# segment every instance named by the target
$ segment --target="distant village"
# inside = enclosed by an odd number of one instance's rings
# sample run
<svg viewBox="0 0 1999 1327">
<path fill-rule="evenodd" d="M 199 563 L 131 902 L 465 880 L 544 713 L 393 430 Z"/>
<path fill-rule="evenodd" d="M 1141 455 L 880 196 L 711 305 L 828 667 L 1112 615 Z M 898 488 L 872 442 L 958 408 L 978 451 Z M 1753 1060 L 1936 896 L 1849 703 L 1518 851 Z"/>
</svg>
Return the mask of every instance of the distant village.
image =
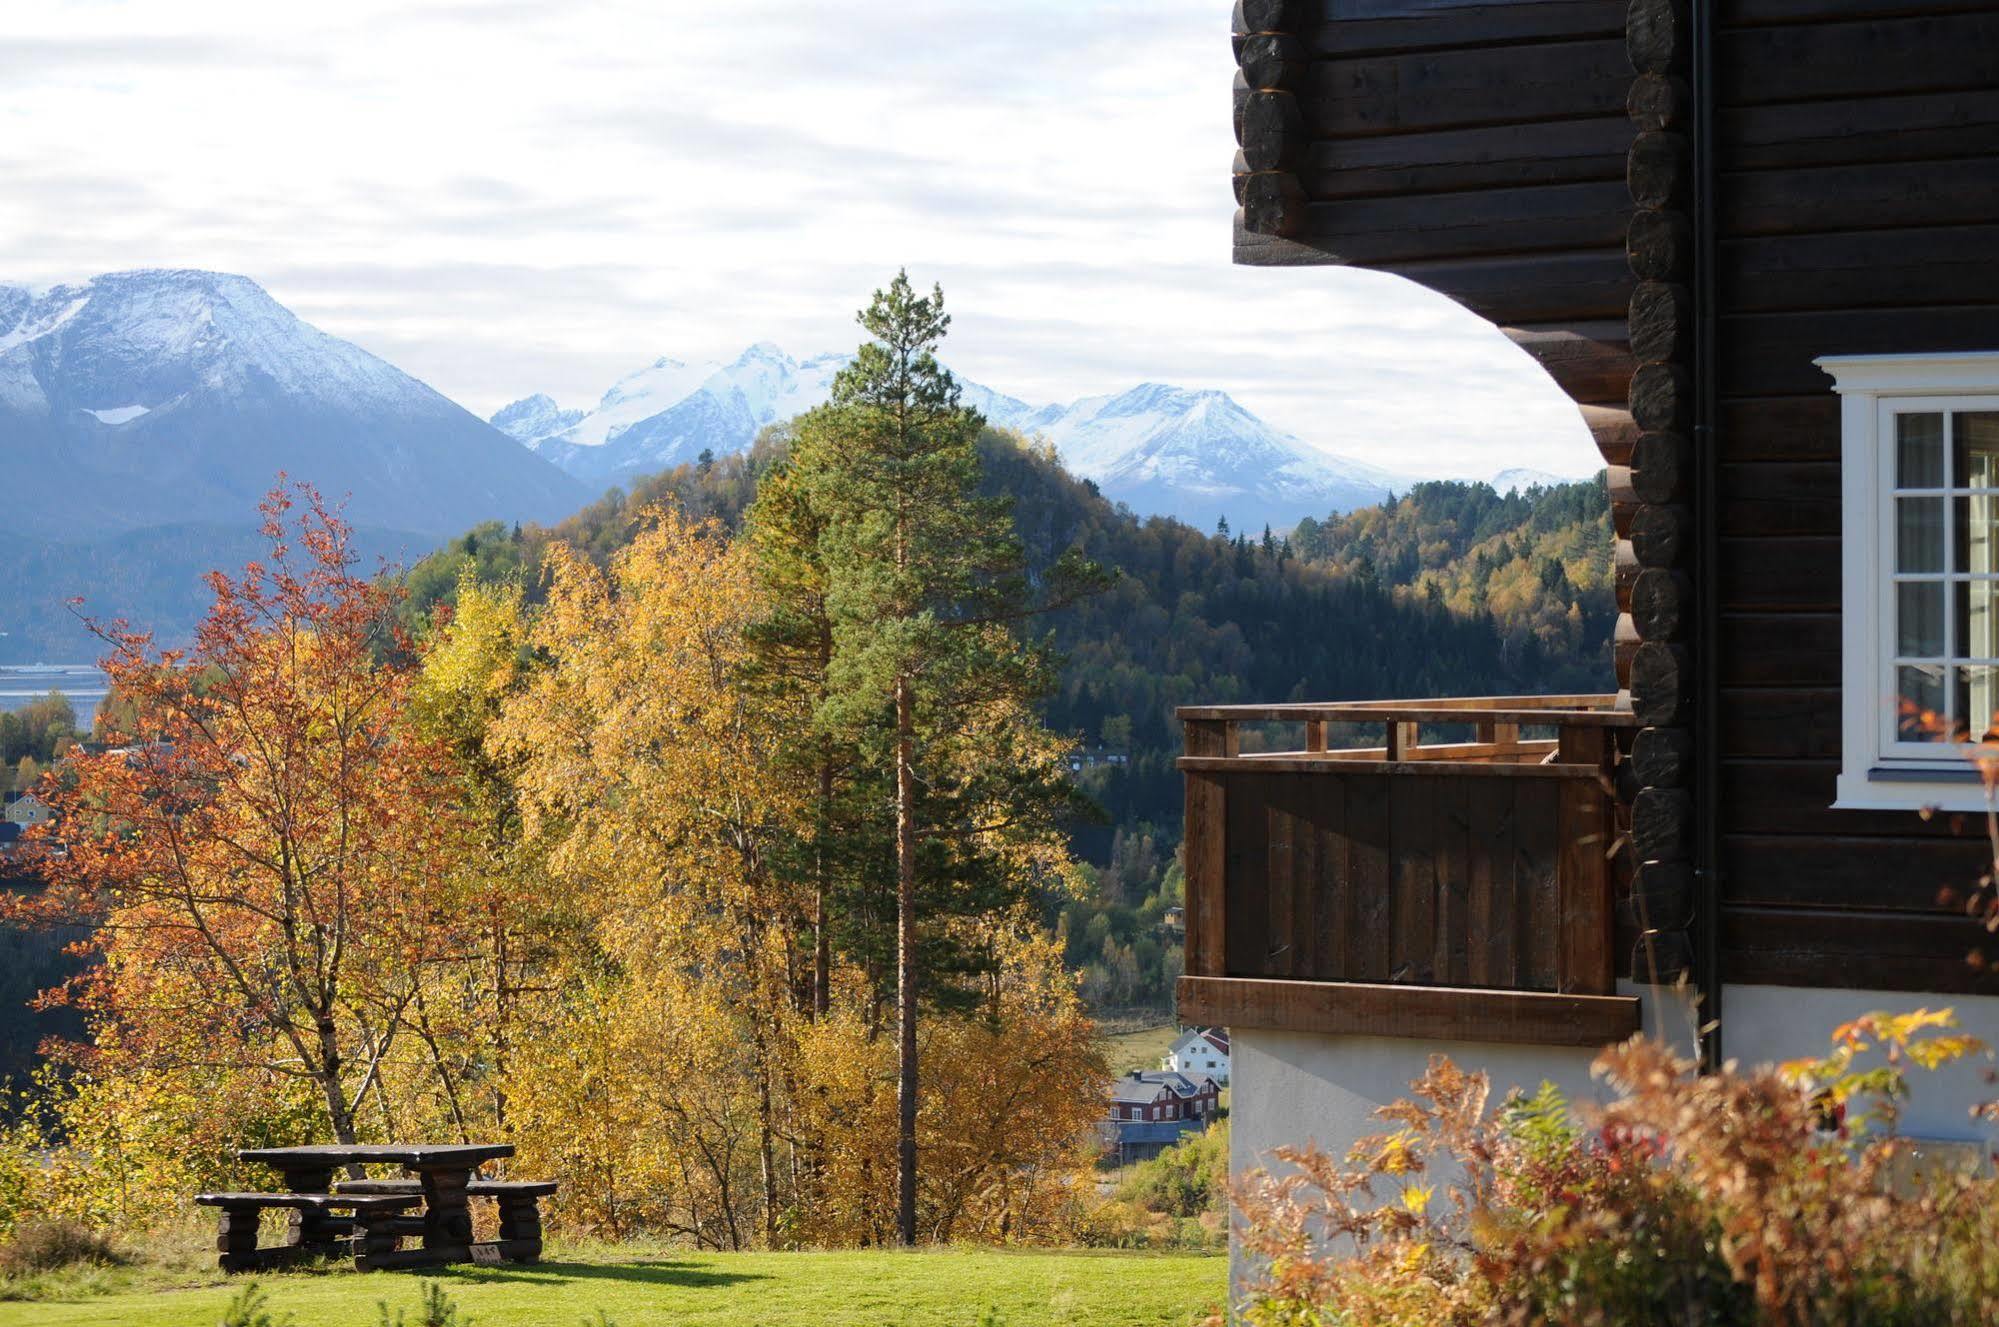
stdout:
<svg viewBox="0 0 1999 1327">
<path fill-rule="evenodd" d="M 1192 1028 L 1183 1030 L 1167 1050 L 1159 1070 L 1133 1070 L 1113 1082 L 1106 1094 L 1106 1115 L 1100 1126 L 1105 1152 L 1120 1165 L 1151 1158 L 1191 1133 L 1205 1131 L 1220 1109 L 1220 1091 L 1229 1082 L 1230 1046 L 1227 1032 L 1219 1028 Z"/>
</svg>

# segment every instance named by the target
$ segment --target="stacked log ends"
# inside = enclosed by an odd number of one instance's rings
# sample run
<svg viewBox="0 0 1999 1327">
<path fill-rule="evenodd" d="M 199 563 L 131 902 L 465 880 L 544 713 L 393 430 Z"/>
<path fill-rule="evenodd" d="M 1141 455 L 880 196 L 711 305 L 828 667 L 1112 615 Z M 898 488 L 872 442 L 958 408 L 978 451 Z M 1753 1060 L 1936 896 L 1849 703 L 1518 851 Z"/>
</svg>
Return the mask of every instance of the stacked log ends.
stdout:
<svg viewBox="0 0 1999 1327">
<path fill-rule="evenodd" d="M 1627 314 L 1634 369 L 1628 407 L 1639 434 L 1632 443 L 1620 495 L 1633 504 L 1619 552 L 1618 678 L 1643 726 L 1634 737 L 1620 784 L 1630 796 L 1630 844 L 1635 865 L 1630 902 L 1639 937 L 1631 968 L 1636 980 L 1670 983 L 1694 974 L 1691 929 L 1701 904 L 1694 873 L 1694 736 L 1689 726 L 1696 692 L 1689 643 L 1696 620 L 1692 578 L 1693 368 L 1693 265 L 1691 101 L 1688 91 L 1691 31 L 1687 0 L 1629 0 L 1626 39 L 1635 76 L 1625 104 L 1638 130 L 1627 160 L 1627 181 L 1634 209 L 1627 234 L 1627 258 L 1637 282 Z"/>
<path fill-rule="evenodd" d="M 1307 144 L 1307 128 L 1295 92 L 1308 58 L 1306 48 L 1297 30 L 1301 6 L 1292 0 L 1238 0 L 1234 14 L 1234 47 L 1237 60 L 1235 125 L 1239 148 L 1234 165 L 1233 185 L 1243 228 L 1251 233 L 1283 238 L 1295 236 L 1304 228 L 1307 198 L 1296 169 Z"/>
</svg>

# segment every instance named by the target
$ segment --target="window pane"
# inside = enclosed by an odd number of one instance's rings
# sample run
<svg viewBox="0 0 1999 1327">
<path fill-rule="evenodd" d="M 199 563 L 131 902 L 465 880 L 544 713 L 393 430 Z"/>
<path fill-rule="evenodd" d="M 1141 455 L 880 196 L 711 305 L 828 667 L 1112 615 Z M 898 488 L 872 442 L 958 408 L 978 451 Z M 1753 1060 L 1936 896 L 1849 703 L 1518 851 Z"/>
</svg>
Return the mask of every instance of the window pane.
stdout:
<svg viewBox="0 0 1999 1327">
<path fill-rule="evenodd" d="M 1999 659 L 1999 581 L 1972 580 L 1955 582 L 1956 643 L 1954 657 L 1978 659 Z"/>
<path fill-rule="evenodd" d="M 1944 654 L 1943 583 L 1933 582 L 1900 583 L 1896 588 L 1897 600 L 1897 654 L 1904 657 L 1936 657 Z"/>
<path fill-rule="evenodd" d="M 1896 570 L 1900 572 L 1942 572 L 1944 498 L 1902 498 L 1896 500 L 1897 550 Z"/>
<path fill-rule="evenodd" d="M 1942 415 L 1934 413 L 1905 413 L 1897 416 L 1897 488 L 1926 488 L 1943 487 Z"/>
<path fill-rule="evenodd" d="M 1999 495 L 1976 495 L 1954 498 L 1956 526 L 1954 534 L 1955 553 L 1954 572 L 1991 573 L 1999 570 L 1999 511 Z"/>
<path fill-rule="evenodd" d="M 1958 487 L 1999 487 L 1999 412 L 1961 412 L 1954 415 L 1952 419 L 1953 484 Z"/>
<path fill-rule="evenodd" d="M 1943 675 L 1945 671 L 1941 666 L 1901 666 L 1896 669 L 1897 687 L 1898 740 L 1908 742 L 1941 742 L 1949 740 L 1948 724 L 1944 714 Z"/>
<path fill-rule="evenodd" d="M 1959 666 L 1955 671 L 1957 710 L 1968 739 L 1976 741 L 1999 740 L 1999 695 L 1999 667 L 1988 665 Z"/>
</svg>

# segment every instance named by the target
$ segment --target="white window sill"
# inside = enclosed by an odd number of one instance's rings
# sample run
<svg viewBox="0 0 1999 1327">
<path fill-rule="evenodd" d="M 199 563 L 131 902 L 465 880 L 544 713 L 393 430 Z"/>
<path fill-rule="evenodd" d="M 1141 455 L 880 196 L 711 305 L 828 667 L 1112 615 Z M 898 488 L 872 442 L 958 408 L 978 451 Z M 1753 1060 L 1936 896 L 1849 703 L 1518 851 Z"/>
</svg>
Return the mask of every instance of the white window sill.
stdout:
<svg viewBox="0 0 1999 1327">
<path fill-rule="evenodd" d="M 1871 777 L 1869 772 L 1838 775 L 1833 809 L 1919 812 L 1926 808 L 1949 813 L 1983 812 L 1988 809 L 1987 795 L 1976 775 L 1968 780 L 1957 770 L 1939 770 L 1935 779 L 1924 779 L 1920 770 L 1896 770 L 1891 778 Z"/>
</svg>

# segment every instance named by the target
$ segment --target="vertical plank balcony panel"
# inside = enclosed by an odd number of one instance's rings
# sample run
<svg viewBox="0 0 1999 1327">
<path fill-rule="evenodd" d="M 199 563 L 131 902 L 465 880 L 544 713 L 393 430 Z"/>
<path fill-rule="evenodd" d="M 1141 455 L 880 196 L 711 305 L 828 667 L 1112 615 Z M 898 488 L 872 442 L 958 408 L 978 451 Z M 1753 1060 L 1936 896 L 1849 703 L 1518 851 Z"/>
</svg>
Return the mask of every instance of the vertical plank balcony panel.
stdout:
<svg viewBox="0 0 1999 1327">
<path fill-rule="evenodd" d="M 1390 839 L 1388 780 L 1360 775 L 1346 780 L 1348 814 L 1346 819 L 1354 927 L 1345 971 L 1336 979 L 1367 982 L 1382 982 L 1391 979 L 1390 945 L 1392 938 L 1390 903 L 1392 849 Z"/>
<path fill-rule="evenodd" d="M 1358 925 L 1352 863 L 1352 846 L 1348 828 L 1348 780 L 1337 778 L 1325 778 L 1308 781 L 1316 829 L 1311 879 L 1314 928 L 1317 938 L 1308 975 L 1317 980 L 1335 980 L 1350 969 Z"/>
<path fill-rule="evenodd" d="M 1531 1026 L 1553 1028 L 1587 1010 L 1591 1028 L 1635 1022 L 1636 1002 L 1614 995 L 1610 844 L 1615 831 L 1613 730 L 1632 723 L 1611 697 L 1500 698 L 1187 710 L 1187 973 L 1181 995 L 1196 1010 L 1244 999 L 1242 1017 L 1298 1019 L 1314 1028 L 1429 1028 L 1460 1007 L 1464 1035 L 1506 1038 Z M 1241 754 L 1236 724 L 1305 722 L 1304 750 Z M 1323 750 L 1329 724 L 1372 723 L 1389 738 L 1382 748 Z M 1422 740 L 1427 724 L 1474 732 L 1476 740 Z M 1520 738 L 1521 726 L 1556 730 L 1558 739 Z M 1490 1001 L 1502 999 L 1515 1011 L 1496 1023 Z M 1412 992 L 1406 1007 L 1395 1004 L 1396 990 Z M 1299 998 L 1278 998 L 1288 984 Z"/>
<path fill-rule="evenodd" d="M 1392 950 L 1387 980 L 1392 983 L 1435 984 L 1437 865 L 1430 840 L 1435 818 L 1436 779 L 1428 776 L 1382 779 L 1389 789 L 1391 887 L 1389 893 Z"/>
<path fill-rule="evenodd" d="M 1512 880 L 1512 839 L 1514 831 L 1514 787 L 1505 780 L 1467 780 L 1468 837 L 1477 847 L 1468 864 L 1470 970 L 1468 986 L 1512 987 L 1520 980 L 1515 936 L 1519 925 Z"/>
</svg>

